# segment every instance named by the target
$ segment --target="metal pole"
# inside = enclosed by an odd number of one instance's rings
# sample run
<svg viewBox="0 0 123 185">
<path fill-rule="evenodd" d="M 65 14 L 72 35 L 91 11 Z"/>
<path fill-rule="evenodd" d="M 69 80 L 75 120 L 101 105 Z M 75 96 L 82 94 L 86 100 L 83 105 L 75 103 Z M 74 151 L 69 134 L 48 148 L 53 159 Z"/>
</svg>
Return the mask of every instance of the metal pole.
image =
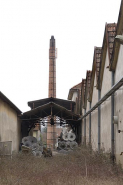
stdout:
<svg viewBox="0 0 123 185">
<path fill-rule="evenodd" d="M 91 112 L 89 115 L 89 143 L 91 146 Z M 91 102 L 89 102 L 90 108 L 91 110 Z"/>
<path fill-rule="evenodd" d="M 86 116 L 84 119 L 84 143 L 86 146 Z M 86 113 L 86 109 L 84 109 L 85 115 Z"/>
<path fill-rule="evenodd" d="M 83 120 L 81 120 L 81 145 L 83 141 L 83 132 L 82 128 L 83 124 Z"/>
<path fill-rule="evenodd" d="M 101 111 L 100 107 L 101 109 L 101 104 L 98 108 L 98 152 L 100 152 L 100 139 L 101 141 L 100 132 L 100 121 Z M 99 88 L 98 93 L 98 101 L 99 101 L 101 97 L 101 92 Z"/>
<path fill-rule="evenodd" d="M 113 122 L 114 112 L 114 94 L 112 94 L 111 99 L 111 156 L 114 163 L 115 154 L 114 153 L 114 126 Z M 115 74 L 113 70 L 112 72 L 112 78 L 110 79 L 112 79 L 111 83 L 113 84 L 111 84 L 113 87 L 114 83 L 114 74 Z"/>
</svg>

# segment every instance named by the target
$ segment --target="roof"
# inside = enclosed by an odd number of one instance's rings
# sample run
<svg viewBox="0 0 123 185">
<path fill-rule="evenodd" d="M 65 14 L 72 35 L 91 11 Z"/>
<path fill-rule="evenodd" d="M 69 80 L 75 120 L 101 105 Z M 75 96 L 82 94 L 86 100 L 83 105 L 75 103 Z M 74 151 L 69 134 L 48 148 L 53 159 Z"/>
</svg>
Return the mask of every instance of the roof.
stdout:
<svg viewBox="0 0 123 185">
<path fill-rule="evenodd" d="M 81 87 L 82 82 L 79 83 L 71 88 L 72 89 L 82 88 Z"/>
<path fill-rule="evenodd" d="M 116 26 L 118 26 L 114 23 L 107 24 L 106 22 L 105 31 L 107 42 L 109 57 L 109 63 L 110 65 L 113 48 L 114 41 L 116 34 Z"/>
<path fill-rule="evenodd" d="M 52 113 L 52 116 L 57 116 L 66 120 L 71 121 L 77 121 L 80 116 L 76 114 L 75 114 L 71 111 L 67 109 L 66 108 L 59 105 L 53 102 L 50 102 L 48 103 L 38 107 L 26 112 L 25 111 L 21 117 L 21 119 L 26 121 L 27 119 L 27 121 L 32 120 L 34 121 L 34 118 L 37 122 L 40 118 L 43 118 L 51 115 Z"/>
<path fill-rule="evenodd" d="M 110 65 L 111 61 L 112 54 L 113 50 L 114 40 L 116 33 L 116 24 L 114 23 L 106 23 L 105 28 L 104 36 L 103 40 L 102 51 L 101 58 L 100 71 L 99 80 L 97 84 L 98 89 L 101 89 L 103 76 L 105 63 L 107 50 L 108 50 L 109 65 Z M 108 66 L 107 66 L 108 69 L 110 67 Z"/>
<path fill-rule="evenodd" d="M 92 100 L 93 88 L 94 84 L 95 72 L 96 74 L 96 82 L 98 85 L 99 79 L 100 70 L 101 58 L 102 48 L 100 47 L 94 47 L 94 51 L 93 62 L 91 76 L 90 90 L 89 97 L 88 98 L 90 102 Z M 96 87 L 97 88 L 98 88 L 97 84 Z"/>
<path fill-rule="evenodd" d="M 30 101 L 29 100 L 28 105 L 31 109 L 36 108 L 40 106 L 44 105 L 50 102 L 53 102 L 61 106 L 67 108 L 65 109 L 72 110 L 73 112 L 75 103 L 76 102 L 72 101 L 61 99 L 51 97 L 49 98 L 42 99 L 38 100 Z"/>
<path fill-rule="evenodd" d="M 97 108 L 100 106 L 98 105 L 100 105 L 113 94 L 114 94 L 114 92 L 118 90 L 123 84 L 123 77 L 108 91 L 93 107 L 80 118 L 80 120 L 84 118 L 93 111 Z"/>
<path fill-rule="evenodd" d="M 82 79 L 82 105 L 84 109 L 85 107 L 85 96 L 86 84 L 86 79 Z"/>
<path fill-rule="evenodd" d="M 92 71 L 88 70 L 86 74 L 86 82 L 85 95 L 85 108 L 87 104 L 87 99 L 89 99 L 90 91 L 91 83 L 91 79 Z"/>
<path fill-rule="evenodd" d="M 15 106 L 17 105 L 15 105 L 3 94 L 0 90 L 0 98 L 5 102 L 18 113 L 21 114 L 22 113 L 21 110 L 17 109 L 19 108 Z"/>
<path fill-rule="evenodd" d="M 69 91 L 68 96 L 68 100 L 71 100 L 73 95 L 73 92 L 80 90 L 81 91 L 82 82 L 79 83 L 71 88 Z M 81 94 L 81 93 L 80 92 L 80 94 Z"/>
<path fill-rule="evenodd" d="M 95 71 L 96 69 L 96 73 L 97 85 L 99 81 L 99 79 L 100 68 L 101 60 L 101 56 L 102 48 L 100 47 L 95 47 L 94 52 L 94 58 L 96 66 Z"/>
<path fill-rule="evenodd" d="M 118 56 L 120 45 L 120 43 L 115 41 L 114 42 L 112 54 L 111 62 L 109 68 L 110 70 L 115 71 L 115 70 L 117 63 Z M 116 35 L 122 35 L 123 33 L 123 0 L 121 2 L 119 14 L 117 24 Z"/>
</svg>

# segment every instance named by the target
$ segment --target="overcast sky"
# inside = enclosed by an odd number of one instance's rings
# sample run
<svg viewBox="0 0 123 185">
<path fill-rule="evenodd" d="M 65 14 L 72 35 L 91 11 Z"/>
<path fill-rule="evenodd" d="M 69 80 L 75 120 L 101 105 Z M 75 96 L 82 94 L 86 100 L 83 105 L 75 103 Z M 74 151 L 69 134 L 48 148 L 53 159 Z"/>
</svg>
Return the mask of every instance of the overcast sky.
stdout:
<svg viewBox="0 0 123 185">
<path fill-rule="evenodd" d="M 41 99 L 48 97 L 49 57 L 49 41 L 52 35 L 54 35 L 56 42 L 56 48 L 58 48 L 58 57 L 56 61 L 57 71 L 57 98 L 66 99 L 70 88 L 80 82 L 86 75 L 86 70 L 91 70 L 93 61 L 94 45 L 101 48 L 104 34 L 105 23 L 117 23 L 117 22 L 121 0 L 0 0 L 0 90 L 4 94 L 23 112 L 29 110 L 27 103 L 29 101 Z"/>
</svg>

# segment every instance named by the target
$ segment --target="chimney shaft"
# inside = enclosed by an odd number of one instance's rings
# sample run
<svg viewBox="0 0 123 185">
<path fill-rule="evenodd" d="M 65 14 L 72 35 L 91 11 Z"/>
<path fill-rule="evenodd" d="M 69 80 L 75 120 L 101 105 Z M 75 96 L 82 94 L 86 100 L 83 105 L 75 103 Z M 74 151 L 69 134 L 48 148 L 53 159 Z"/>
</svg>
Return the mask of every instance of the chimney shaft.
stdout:
<svg viewBox="0 0 123 185">
<path fill-rule="evenodd" d="M 49 93 L 48 97 L 51 97 L 56 98 L 56 52 L 55 52 L 56 50 L 55 45 L 55 41 L 54 36 L 51 36 L 50 42 L 49 57 Z"/>
</svg>

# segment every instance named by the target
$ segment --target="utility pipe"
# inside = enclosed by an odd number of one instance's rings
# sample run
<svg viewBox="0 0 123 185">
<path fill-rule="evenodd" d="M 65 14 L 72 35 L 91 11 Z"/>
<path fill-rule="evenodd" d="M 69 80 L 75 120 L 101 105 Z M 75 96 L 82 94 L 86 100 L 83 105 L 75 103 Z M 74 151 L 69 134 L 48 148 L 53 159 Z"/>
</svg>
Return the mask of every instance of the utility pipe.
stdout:
<svg viewBox="0 0 123 185">
<path fill-rule="evenodd" d="M 101 138 L 100 133 L 100 124 L 101 110 L 101 106 L 99 104 L 98 109 L 98 152 L 100 152 L 100 142 Z M 98 101 L 99 101 L 101 97 L 101 92 L 99 88 L 98 93 Z"/>
<path fill-rule="evenodd" d="M 101 101 L 99 101 L 85 114 L 83 116 L 79 118 L 79 120 L 83 119 L 94 110 L 101 104 L 109 97 L 122 86 L 123 86 L 123 77 L 114 85 L 113 86 L 100 100 Z"/>
<path fill-rule="evenodd" d="M 114 151 L 114 126 L 113 122 L 114 112 L 114 92 L 111 96 L 111 156 L 114 163 L 115 156 Z M 115 73 L 116 72 L 112 71 L 111 76 L 111 86 L 113 86 L 115 82 L 114 81 L 114 77 Z"/>
<path fill-rule="evenodd" d="M 89 143 L 91 146 L 91 112 L 89 115 Z M 89 102 L 90 108 L 91 110 L 91 102 Z"/>
<path fill-rule="evenodd" d="M 84 143 L 86 146 L 86 116 L 84 119 Z M 86 109 L 84 109 L 84 113 L 86 114 Z"/>
</svg>

